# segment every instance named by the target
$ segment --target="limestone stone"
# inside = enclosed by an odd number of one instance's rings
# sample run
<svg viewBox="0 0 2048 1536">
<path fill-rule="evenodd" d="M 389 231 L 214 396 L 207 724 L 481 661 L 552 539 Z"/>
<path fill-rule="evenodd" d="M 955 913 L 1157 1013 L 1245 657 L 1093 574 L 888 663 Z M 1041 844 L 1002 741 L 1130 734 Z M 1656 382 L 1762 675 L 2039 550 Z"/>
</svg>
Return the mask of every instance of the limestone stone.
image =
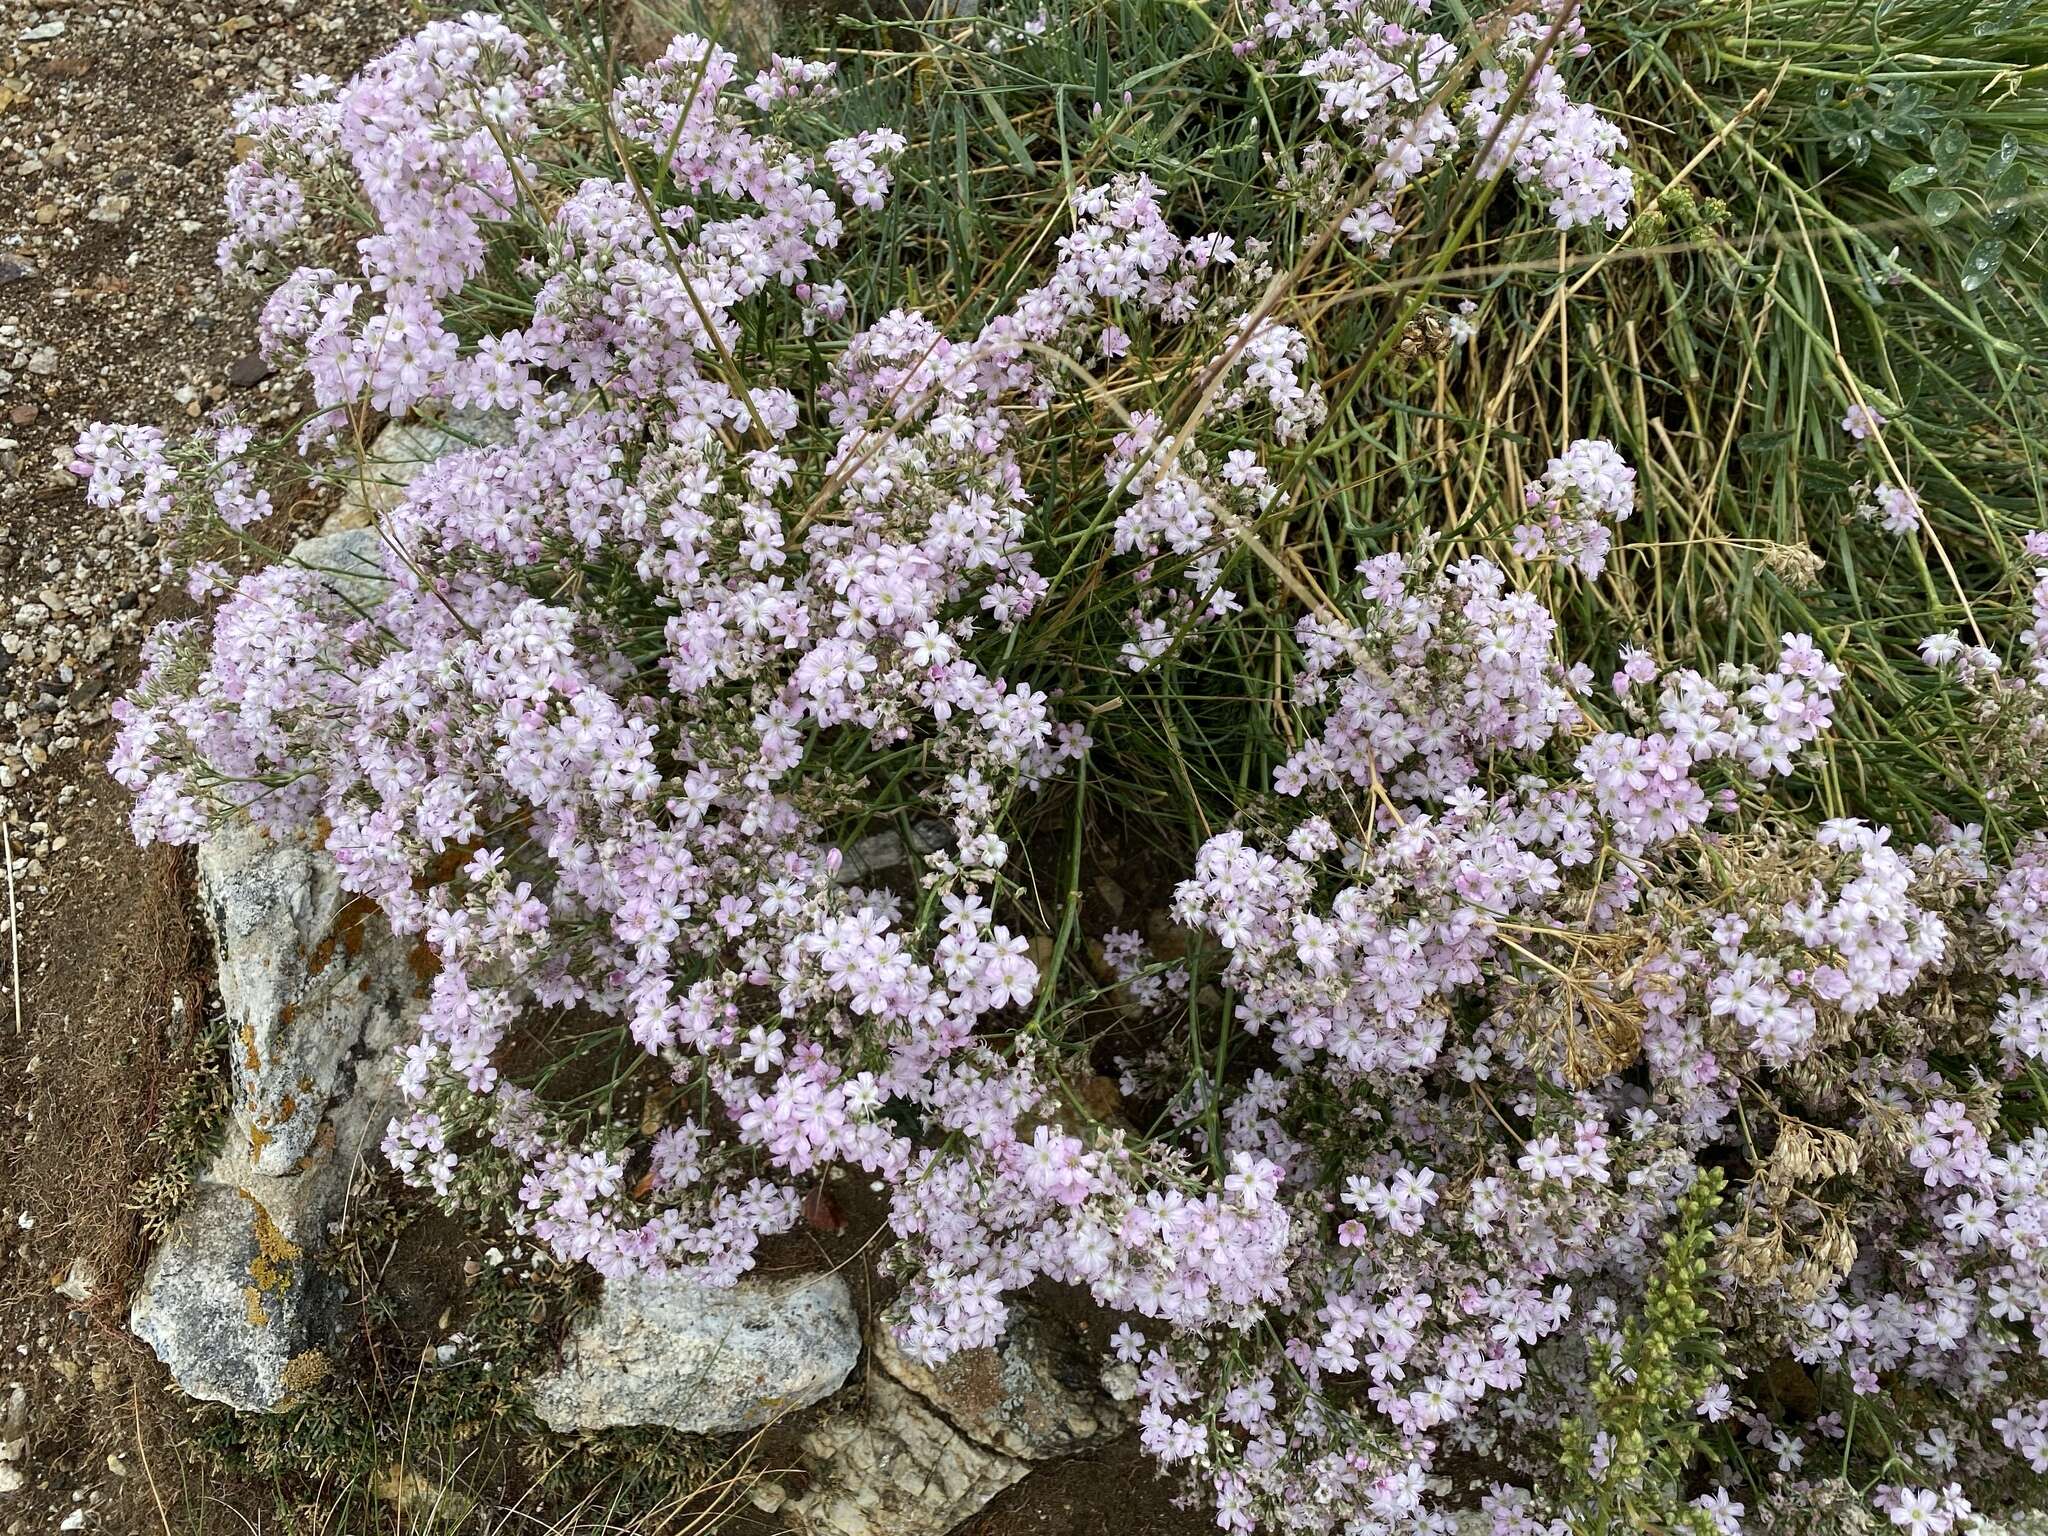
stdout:
<svg viewBox="0 0 2048 1536">
<path fill-rule="evenodd" d="M 343 890 L 333 860 L 304 841 L 266 835 L 244 819 L 219 828 L 197 851 L 199 903 L 215 945 L 220 1003 L 229 1027 L 233 1095 L 223 1144 L 195 1181 L 193 1194 L 150 1259 L 129 1315 L 132 1332 L 151 1346 L 187 1395 L 255 1412 L 279 1408 L 321 1375 L 340 1294 L 319 1266 L 357 1170 L 372 1155 L 398 1100 L 391 1059 L 417 1008 L 420 988 L 407 945 L 392 934 L 372 904 Z M 301 543 L 293 556 L 343 584 L 368 581 L 364 565 L 375 570 L 375 534 L 366 530 Z"/>
<path fill-rule="evenodd" d="M 364 1060 L 398 1042 L 398 1018 L 413 987 L 406 947 L 391 936 L 372 903 L 344 891 L 331 859 L 305 842 L 269 836 L 242 818 L 218 828 L 197 850 L 198 889 L 203 914 L 215 944 L 220 1000 L 229 1025 L 234 1083 L 232 1142 L 240 1142 L 257 1174 L 286 1177 L 307 1158 L 335 1100 L 349 1092 Z"/>
<path fill-rule="evenodd" d="M 540 1418 L 559 1432 L 657 1424 L 686 1432 L 723 1433 L 756 1428 L 783 1414 L 816 1403 L 843 1385 L 860 1356 L 859 1324 L 846 1283 L 837 1274 L 745 1280 L 733 1288 L 711 1288 L 679 1280 L 631 1277 L 608 1280 L 598 1305 L 574 1324 L 557 1369 L 532 1384 L 532 1405 Z"/>
</svg>

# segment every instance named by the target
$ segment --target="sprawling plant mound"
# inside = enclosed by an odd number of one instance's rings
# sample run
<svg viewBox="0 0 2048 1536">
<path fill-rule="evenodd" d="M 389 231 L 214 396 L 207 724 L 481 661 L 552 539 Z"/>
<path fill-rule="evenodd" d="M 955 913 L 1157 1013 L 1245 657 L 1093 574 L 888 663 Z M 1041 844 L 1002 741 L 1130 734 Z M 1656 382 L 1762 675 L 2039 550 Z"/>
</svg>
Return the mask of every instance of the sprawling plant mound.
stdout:
<svg viewBox="0 0 2048 1536">
<path fill-rule="evenodd" d="M 1959 568 L 1938 535 L 1957 507 L 1911 487 L 1894 399 L 1834 348 L 1836 517 L 1872 566 L 1841 587 L 1873 617 L 1850 633 L 1777 622 L 1820 582 L 1826 551 L 1785 537 L 1674 535 L 1694 441 L 1720 442 L 1696 506 L 1720 496 L 1752 378 L 1667 410 L 1625 284 L 1744 252 L 1686 179 L 1731 142 L 1810 197 L 1797 161 L 1771 158 L 1691 86 L 1689 162 L 1641 161 L 1597 85 L 1607 46 L 1657 80 L 1684 32 L 1545 2 L 1467 18 L 1397 1 L 1144 17 L 1141 38 L 1095 10 L 882 29 L 854 64 L 774 58 L 748 81 L 732 52 L 687 34 L 632 71 L 586 20 L 437 21 L 349 82 L 246 103 L 222 261 L 269 286 L 262 342 L 312 397 L 292 458 L 344 477 L 382 417 L 430 416 L 470 442 L 424 468 L 375 528 L 382 576 L 348 581 L 294 559 L 236 577 L 217 546 L 269 528 L 267 446 L 228 417 L 178 445 L 149 429 L 93 427 L 79 448 L 93 499 L 170 526 L 214 612 L 157 634 L 114 756 L 142 838 L 189 843 L 227 814 L 317 842 L 434 964 L 386 1153 L 409 1179 L 599 1269 L 734 1282 L 830 1167 L 858 1168 L 888 1195 L 899 1337 L 928 1361 L 999 1338 L 1009 1296 L 1042 1278 L 1082 1288 L 1113 1315 L 1150 1448 L 1238 1531 L 1427 1531 L 1477 1509 L 1493 1531 L 1963 1529 L 2048 1469 L 2047 855 L 2033 767 L 2048 708 L 2048 547 L 1987 514 Z M 1082 890 L 1116 868 L 1119 830 L 1180 861 L 1147 933 L 1098 925 Z M 1747 550 L 1711 656 L 1695 558 Z M 2025 315 L 1986 339 L 1993 368 L 2029 356 Z M 1973 249 L 1968 303 L 1998 299 L 1997 254 Z M 1963 313 L 1932 262 L 1930 327 Z M 945 110 L 910 111 L 893 57 Z M 1919 615 L 1864 588 L 1910 580 Z M 1885 718 L 1909 674 L 1924 711 Z"/>
</svg>

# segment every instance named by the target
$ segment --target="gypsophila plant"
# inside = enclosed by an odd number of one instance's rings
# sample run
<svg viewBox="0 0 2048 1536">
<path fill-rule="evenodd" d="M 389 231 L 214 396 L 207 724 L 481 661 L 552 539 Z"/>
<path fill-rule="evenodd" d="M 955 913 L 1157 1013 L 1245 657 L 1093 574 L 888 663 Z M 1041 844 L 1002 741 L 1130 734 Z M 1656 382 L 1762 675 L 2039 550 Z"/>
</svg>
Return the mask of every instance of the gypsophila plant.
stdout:
<svg viewBox="0 0 2048 1536">
<path fill-rule="evenodd" d="M 383 1150 L 409 1182 L 597 1271 L 734 1284 L 832 1170 L 856 1170 L 886 1198 L 891 1328 L 927 1363 L 996 1342 L 1025 1287 L 1070 1286 L 1103 1308 L 1144 1447 L 1227 1531 L 1327 1533 L 1863 1530 L 1970 1531 L 2048 1474 L 2048 828 L 2039 801 L 2048 539 L 2021 531 L 2028 446 L 1916 417 L 1905 385 L 1849 343 L 1808 351 L 1848 289 L 1757 299 L 1793 242 L 1864 251 L 1821 207 L 1805 164 L 1713 90 L 1757 58 L 1646 3 L 1123 5 L 876 21 L 866 46 L 762 65 L 688 33 L 631 66 L 584 7 L 438 20 L 354 77 L 242 103 L 222 265 L 264 286 L 263 350 L 303 382 L 310 411 L 285 445 L 225 416 L 182 442 L 146 427 L 90 427 L 76 465 L 93 502 L 166 527 L 212 610 L 153 637 L 112 758 L 143 841 L 195 842 L 226 815 L 313 841 L 421 952 L 432 980 Z M 412 417 L 459 435 L 376 519 L 371 577 L 288 557 L 237 577 L 221 549 L 271 536 L 278 460 L 318 482 L 358 474 L 378 423 Z M 1736 423 L 1823 390 L 1833 539 L 1707 522 L 1788 446 Z M 1958 262 L 1937 229 L 1910 338 L 2000 298 L 2017 256 Z M 1703 364 L 1681 305 L 1652 327 L 1641 297 L 1707 272 L 1761 317 Z M 1141 839 L 1173 870 L 1130 925 L 1084 900 Z M 2008 335 L 1982 327 L 1989 369 L 2033 367 L 2022 298 Z M 1928 137 L 1894 119 L 1843 153 L 1864 168 Z M 1780 15 L 1785 77 L 1840 43 L 1835 7 L 1805 53 Z M 1881 195 L 1926 215 L 1912 175 Z"/>
</svg>

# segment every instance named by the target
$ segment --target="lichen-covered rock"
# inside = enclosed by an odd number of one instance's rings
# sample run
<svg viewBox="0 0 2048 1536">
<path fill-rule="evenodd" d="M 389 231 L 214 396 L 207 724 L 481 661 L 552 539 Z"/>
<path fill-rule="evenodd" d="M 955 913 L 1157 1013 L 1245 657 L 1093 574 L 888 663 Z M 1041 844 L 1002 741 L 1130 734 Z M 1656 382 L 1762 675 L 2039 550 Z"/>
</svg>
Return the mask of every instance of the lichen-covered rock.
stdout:
<svg viewBox="0 0 2048 1536">
<path fill-rule="evenodd" d="M 859 1322 L 844 1280 L 833 1274 L 744 1281 L 734 1288 L 714 1289 L 675 1280 L 629 1277 L 607 1281 L 599 1304 L 574 1324 L 557 1369 L 532 1383 L 532 1407 L 551 1428 L 562 1432 L 657 1424 L 686 1432 L 719 1433 L 757 1428 L 784 1413 L 818 1402 L 843 1384 L 860 1356 Z"/>
<path fill-rule="evenodd" d="M 373 1154 L 397 1100 L 391 1053 L 406 1035 L 423 981 L 373 905 L 342 890 L 333 861 L 304 842 L 267 836 L 242 819 L 219 828 L 197 851 L 199 901 L 216 950 L 220 1002 L 229 1027 L 233 1096 L 224 1143 L 195 1181 L 193 1194 L 152 1256 L 131 1309 L 130 1323 L 188 1395 L 254 1412 L 280 1408 L 321 1373 L 339 1298 L 318 1267 L 358 1167 Z M 363 531 L 305 541 L 293 556 L 344 584 L 370 581 L 376 566 L 375 533 Z"/>
<path fill-rule="evenodd" d="M 756 1489 L 756 1504 L 769 1511 L 787 1511 L 799 1528 L 823 1536 L 944 1536 L 1029 1472 L 1033 1464 L 1102 1443 L 1123 1430 L 1128 1415 L 1096 1389 L 1079 1343 L 1054 1319 L 1019 1305 L 999 1346 L 962 1355 L 935 1369 L 910 1360 L 887 1336 L 876 1339 L 863 1409 L 816 1425 L 802 1440 L 807 1481 L 799 1493 L 769 1482 Z"/>
<path fill-rule="evenodd" d="M 245 1131 L 259 1120 L 239 1095 L 227 1139 L 195 1183 L 193 1193 L 152 1256 L 130 1311 L 130 1330 L 152 1348 L 185 1394 L 249 1411 L 277 1411 L 322 1376 L 340 1296 L 317 1262 L 329 1246 L 357 1169 L 370 1157 L 399 1098 L 389 1056 L 415 1004 L 408 996 L 386 991 L 384 1006 L 358 1021 L 361 1031 L 327 1084 L 326 1106 L 309 1145 L 288 1171 L 272 1175 L 258 1165 L 270 1143 L 254 1143 Z"/>
<path fill-rule="evenodd" d="M 987 1448 L 1027 1460 L 1045 1460 L 1109 1439 L 1123 1427 L 1124 1415 L 1098 1388 L 1092 1363 L 1071 1332 L 1046 1315 L 1019 1306 L 997 1348 L 962 1352 L 934 1369 L 907 1357 L 885 1329 L 874 1343 L 876 1365 L 938 1409 L 950 1424 Z"/>
<path fill-rule="evenodd" d="M 260 1180 L 258 1191 L 211 1180 L 202 1182 L 156 1252 L 130 1316 L 131 1330 L 157 1353 L 187 1396 L 254 1411 L 278 1408 L 324 1371 L 318 1345 L 330 1331 L 341 1299 L 337 1285 L 306 1259 L 307 1243 L 288 1235 L 279 1218 L 302 1223 L 305 1212 L 284 1205 L 275 1213 L 262 1197 L 286 1181 Z"/>
<path fill-rule="evenodd" d="M 200 846 L 197 860 L 200 903 L 216 949 L 220 998 L 229 1025 L 234 1084 L 232 1141 L 241 1142 L 257 1174 L 286 1177 L 310 1154 L 332 1103 L 350 1091 L 361 1063 L 398 1042 L 398 1020 L 413 985 L 405 946 L 391 936 L 372 903 L 343 891 L 331 859 L 303 842 L 271 838 L 240 818 L 222 827 Z"/>
</svg>

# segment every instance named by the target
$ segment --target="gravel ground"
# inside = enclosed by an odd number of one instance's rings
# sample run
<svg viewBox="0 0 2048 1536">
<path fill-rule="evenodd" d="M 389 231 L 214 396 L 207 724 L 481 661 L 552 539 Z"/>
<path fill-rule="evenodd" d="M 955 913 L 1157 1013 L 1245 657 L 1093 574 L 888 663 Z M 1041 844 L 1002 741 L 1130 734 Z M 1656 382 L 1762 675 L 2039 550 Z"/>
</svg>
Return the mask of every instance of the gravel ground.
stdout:
<svg viewBox="0 0 2048 1536">
<path fill-rule="evenodd" d="M 0 0 L 0 526 L 0 816 L 11 855 L 0 913 L 0 1386 L 0 1534 L 253 1527 L 217 1508 L 176 1458 L 150 1457 L 161 1373 L 124 1335 L 121 1312 L 138 1246 L 127 1195 L 139 1148 L 198 1008 L 197 976 L 180 860 L 138 853 L 125 835 L 123 795 L 103 773 L 112 702 L 136 673 L 138 642 L 154 620 L 183 610 L 146 535 L 86 506 L 65 466 L 78 426 L 98 418 L 177 424 L 234 392 L 250 415 L 280 420 L 294 405 L 253 359 L 255 296 L 223 281 L 213 264 L 222 180 L 232 160 L 230 103 L 249 88 L 282 86 L 303 73 L 346 74 L 413 19 L 401 0 L 242 0 L 227 7 L 190 0 Z"/>
</svg>

